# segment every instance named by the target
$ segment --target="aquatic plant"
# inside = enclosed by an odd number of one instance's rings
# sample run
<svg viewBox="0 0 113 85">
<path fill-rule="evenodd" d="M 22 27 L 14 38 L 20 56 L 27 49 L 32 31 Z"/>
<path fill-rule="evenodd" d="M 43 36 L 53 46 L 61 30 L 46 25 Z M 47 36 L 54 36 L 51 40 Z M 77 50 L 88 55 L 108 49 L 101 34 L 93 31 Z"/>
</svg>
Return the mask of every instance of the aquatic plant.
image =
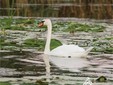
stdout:
<svg viewBox="0 0 113 85">
<path fill-rule="evenodd" d="M 54 32 L 59 31 L 72 32 L 73 33 L 74 32 L 79 31 L 82 32 L 80 31 L 89 32 L 103 32 L 105 29 L 105 27 L 100 25 L 96 25 L 84 24 L 73 22 L 57 22 L 53 23 L 53 31 L 56 31 Z M 39 30 L 37 31 L 46 31 L 46 26 L 43 26 L 43 30 L 42 29 L 36 29 L 39 28 L 37 27 L 37 23 L 34 23 L 35 19 L 28 19 L 30 18 L 26 19 L 11 19 L 11 20 L 8 18 L 3 18 L 5 19 L 1 19 L 0 22 L 0 28 L 4 29 L 4 30 L 8 29 L 13 30 L 34 30 L 35 29 Z"/>
<path fill-rule="evenodd" d="M 96 79 L 96 82 L 107 82 L 107 78 L 104 76 L 100 76 L 100 77 Z"/>
<path fill-rule="evenodd" d="M 44 40 L 38 39 L 28 39 L 24 41 L 24 46 L 27 47 L 37 47 L 39 51 L 40 50 L 44 50 L 45 42 Z M 55 39 L 52 39 L 51 42 L 51 50 L 57 47 L 58 46 L 62 45 L 63 44 L 59 41 Z"/>
<path fill-rule="evenodd" d="M 63 44 L 58 40 L 54 39 L 52 39 L 51 42 L 50 46 L 50 50 L 51 50 Z"/>
<path fill-rule="evenodd" d="M 23 83 L 21 84 L 19 85 L 39 85 L 41 84 L 31 83 Z"/>
<path fill-rule="evenodd" d="M 0 28 L 5 30 L 5 28 L 10 28 L 12 23 L 12 19 L 8 18 L 3 18 L 5 19 L 0 19 Z"/>
<path fill-rule="evenodd" d="M 0 82 L 0 85 L 11 85 L 11 83 L 7 82 Z"/>
<path fill-rule="evenodd" d="M 112 37 L 108 36 L 110 37 L 105 37 L 105 40 L 113 40 L 113 37 Z"/>
<path fill-rule="evenodd" d="M 34 20 L 32 19 L 12 19 L 10 22 L 9 18 L 2 18 L 4 19 L 0 19 L 0 28 L 4 30 L 32 30 L 33 26 L 33 24 Z"/>
<path fill-rule="evenodd" d="M 44 40 L 40 41 L 36 40 L 32 40 L 26 41 L 25 39 L 24 45 L 20 46 L 16 43 L 18 42 L 4 42 L 4 39 L 7 39 L 6 36 L 9 36 L 5 31 L 6 30 L 8 29 L 9 30 L 16 30 L 29 31 L 36 31 L 40 32 L 45 31 L 48 29 L 45 27 L 41 28 L 41 29 L 37 27 L 37 22 L 35 25 L 36 25 L 35 30 L 32 28 L 34 28 L 34 23 L 35 19 L 29 19 L 31 18 L 25 19 L 12 19 L 11 26 L 9 23 L 8 25 L 6 24 L 10 21 L 9 20 L 8 18 L 2 18 L 4 19 L 0 19 L 0 26 L 1 30 L 5 30 L 4 31 L 4 32 L 0 32 L 0 36 L 2 36 L 2 38 L 0 40 L 0 49 L 8 49 L 12 50 L 17 48 L 21 48 L 25 46 L 26 47 L 35 47 L 39 50 L 43 50 L 44 48 L 45 42 Z M 105 27 L 101 25 L 93 24 L 87 24 L 72 22 L 65 21 L 61 22 L 59 21 L 55 21 L 57 22 L 53 22 L 53 33 L 54 31 L 57 32 L 69 32 L 73 33 L 78 31 L 79 32 L 103 32 L 105 29 Z M 93 39 L 93 44 L 94 48 L 93 51 L 100 52 L 108 53 L 112 53 L 113 52 L 112 45 L 113 44 L 109 43 L 110 40 L 110 43 L 113 39 L 113 37 L 109 36 L 104 38 L 99 41 L 100 37 L 99 39 L 97 38 Z M 56 47 L 58 46 L 54 46 L 57 41 L 54 42 L 52 39 L 53 45 L 52 43 L 51 50 Z M 61 45 L 60 41 L 59 43 L 56 44 Z M 105 40 L 105 42 L 101 42 L 104 40 Z"/>
<path fill-rule="evenodd" d="M 49 83 L 47 82 L 45 82 L 41 80 L 37 80 L 36 83 L 38 85 L 49 85 Z"/>
<path fill-rule="evenodd" d="M 113 40 L 112 37 L 104 37 L 106 38 L 101 38 L 97 39 L 99 38 L 94 39 L 92 44 L 94 47 L 93 51 L 96 52 L 98 52 L 111 53 L 112 55 L 113 51 L 113 47 L 111 42 L 110 44 L 110 40 Z"/>
<path fill-rule="evenodd" d="M 71 22 L 56 22 L 54 23 L 53 21 L 53 27 L 52 31 L 58 32 L 59 31 L 64 31 L 68 26 Z"/>
<path fill-rule="evenodd" d="M 37 50 L 42 50 L 44 47 L 45 42 L 43 40 L 39 39 L 28 39 L 26 40 L 25 40 L 23 44 L 24 44 L 25 47 L 37 47 L 39 49 Z"/>
<path fill-rule="evenodd" d="M 4 48 L 3 47 L 2 43 L 3 45 L 5 40 L 5 39 L 1 37 L 0 40 L 0 49 Z"/>
<path fill-rule="evenodd" d="M 90 25 L 86 24 L 76 23 L 73 22 L 69 24 L 67 28 L 68 29 L 64 29 L 65 32 L 69 32 L 73 33 L 74 32 L 79 31 L 82 32 L 80 31 L 87 32 L 103 32 L 105 29 L 106 28 L 100 25 L 92 25 L 88 24 Z"/>
</svg>

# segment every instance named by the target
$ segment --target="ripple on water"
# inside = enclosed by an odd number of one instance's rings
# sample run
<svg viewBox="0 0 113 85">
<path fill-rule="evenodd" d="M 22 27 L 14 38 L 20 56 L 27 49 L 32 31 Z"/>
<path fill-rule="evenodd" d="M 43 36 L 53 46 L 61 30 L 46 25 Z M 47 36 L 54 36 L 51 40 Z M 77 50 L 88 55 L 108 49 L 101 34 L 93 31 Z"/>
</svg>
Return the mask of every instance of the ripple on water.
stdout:
<svg viewBox="0 0 113 85">
<path fill-rule="evenodd" d="M 44 79 L 41 77 L 45 77 L 45 65 L 42 59 L 42 56 L 38 54 L 34 53 L 33 54 L 28 52 L 29 53 L 24 53 L 20 55 L 13 53 L 8 56 L 4 55 L 0 60 L 0 61 L 2 64 L 2 65 L 0 64 L 0 76 L 15 77 L 19 77 L 21 76 L 20 80 L 24 80 L 27 81 L 27 77 L 29 76 L 32 77 L 28 79 L 29 82 L 29 79 L 33 80 L 34 83 L 37 79 L 37 78 Z M 58 68 L 58 67 L 51 63 L 51 69 L 52 81 L 57 84 L 56 85 L 60 84 L 61 85 L 63 81 L 65 85 L 66 84 L 71 84 L 73 85 L 79 83 L 83 83 L 87 77 L 90 77 L 91 79 L 96 78 L 102 75 L 106 76 L 107 78 L 112 80 L 113 78 L 112 74 L 113 70 L 113 63 L 111 59 L 110 58 L 96 57 L 91 57 L 91 59 L 85 59 L 85 62 L 89 61 L 87 62 L 88 66 L 86 65 L 80 68 L 80 61 L 77 68 L 79 68 L 79 72 L 71 72 L 67 69 L 63 70 Z M 33 76 L 36 77 L 36 80 L 34 80 Z M 26 75 L 26 79 L 25 77 Z M 32 61 L 34 62 L 31 62 Z"/>
</svg>

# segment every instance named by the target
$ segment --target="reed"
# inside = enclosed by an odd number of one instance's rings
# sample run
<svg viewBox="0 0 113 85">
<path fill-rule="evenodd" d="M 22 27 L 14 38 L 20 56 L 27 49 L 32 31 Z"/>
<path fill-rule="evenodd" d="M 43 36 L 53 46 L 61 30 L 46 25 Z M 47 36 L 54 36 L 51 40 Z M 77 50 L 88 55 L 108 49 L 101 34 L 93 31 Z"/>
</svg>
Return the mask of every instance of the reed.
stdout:
<svg viewBox="0 0 113 85">
<path fill-rule="evenodd" d="M 14 8 L 16 8 L 16 14 L 14 15 L 18 16 L 33 17 L 70 17 L 83 18 L 87 18 L 104 19 L 112 19 L 113 17 L 113 5 L 112 7 L 113 0 L 1 0 L 1 8 L 7 8 L 9 7 L 13 9 Z M 9 12 L 4 12 L 0 12 L 1 13 L 0 15 L 5 16 L 3 15 L 8 15 Z M 13 14 L 13 12 L 11 12 L 9 13 Z"/>
</svg>

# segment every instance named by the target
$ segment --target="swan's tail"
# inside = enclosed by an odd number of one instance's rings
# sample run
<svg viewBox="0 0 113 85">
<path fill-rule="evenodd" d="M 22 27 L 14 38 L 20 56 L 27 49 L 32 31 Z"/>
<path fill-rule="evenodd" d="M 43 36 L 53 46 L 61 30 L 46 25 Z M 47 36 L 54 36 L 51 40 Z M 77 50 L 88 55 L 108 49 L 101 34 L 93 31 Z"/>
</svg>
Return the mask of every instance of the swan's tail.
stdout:
<svg viewBox="0 0 113 85">
<path fill-rule="evenodd" d="M 93 48 L 94 47 L 89 47 L 85 52 L 84 57 L 86 56 L 86 58 L 88 54 Z"/>
</svg>

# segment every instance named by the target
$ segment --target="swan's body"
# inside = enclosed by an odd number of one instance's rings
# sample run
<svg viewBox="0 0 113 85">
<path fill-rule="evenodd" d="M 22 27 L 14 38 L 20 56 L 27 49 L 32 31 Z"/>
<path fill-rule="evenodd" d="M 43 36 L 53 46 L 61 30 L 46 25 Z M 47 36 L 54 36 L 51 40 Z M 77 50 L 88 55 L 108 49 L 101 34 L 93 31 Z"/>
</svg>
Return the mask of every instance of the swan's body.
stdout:
<svg viewBox="0 0 113 85">
<path fill-rule="evenodd" d="M 83 54 L 85 51 L 85 50 L 77 45 L 66 45 L 64 44 L 52 50 L 49 54 L 50 55 L 63 56 L 67 57 L 65 56 L 69 57 L 67 56 L 74 57 L 82 56 L 82 52 Z"/>
<path fill-rule="evenodd" d="M 44 19 L 44 21 L 41 21 L 43 22 L 38 25 L 40 26 L 44 25 L 42 24 L 47 25 L 48 31 L 47 35 L 47 39 L 45 47 L 44 54 L 52 55 L 57 56 L 71 57 L 83 57 L 87 56 L 87 54 L 91 51 L 92 47 L 91 47 L 87 50 L 83 49 L 85 48 L 80 47 L 77 45 L 65 45 L 65 44 L 60 46 L 56 48 L 51 51 L 50 50 L 51 35 L 52 31 L 52 24 L 50 19 Z"/>
</svg>

